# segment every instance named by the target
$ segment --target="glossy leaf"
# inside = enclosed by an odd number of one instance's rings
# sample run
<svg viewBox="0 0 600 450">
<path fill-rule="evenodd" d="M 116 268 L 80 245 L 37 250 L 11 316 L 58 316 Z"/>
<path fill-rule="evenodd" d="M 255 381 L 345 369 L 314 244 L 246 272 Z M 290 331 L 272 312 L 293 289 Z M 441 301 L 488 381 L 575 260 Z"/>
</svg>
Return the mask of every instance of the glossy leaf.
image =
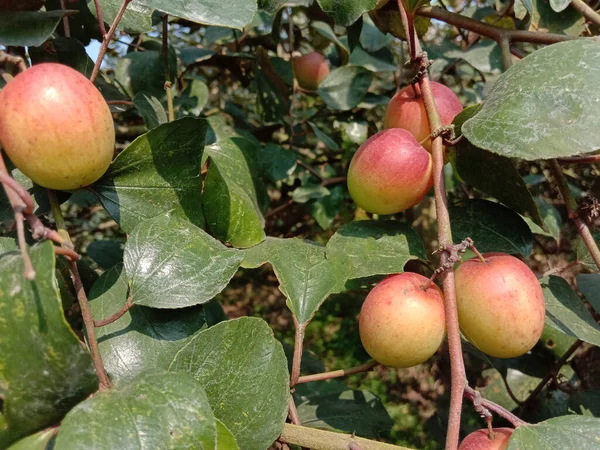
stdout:
<svg viewBox="0 0 600 450">
<path fill-rule="evenodd" d="M 63 421 L 56 440 L 55 450 L 72 450 L 91 449 L 95 450 L 134 449 L 166 449 L 184 448 L 215 449 L 217 433 L 215 419 L 204 389 L 190 375 L 159 372 L 141 376 L 135 379 L 129 384 L 113 390 L 102 391 L 76 406 Z"/>
<path fill-rule="evenodd" d="M 217 427 L 217 445 L 216 450 L 240 450 L 236 440 L 234 436 L 225 425 L 221 421 L 217 419 L 216 421 Z"/>
<path fill-rule="evenodd" d="M 360 47 L 356 47 L 350 56 L 349 63 L 355 66 L 362 67 L 374 73 L 387 72 L 393 72 L 397 70 L 397 66 L 394 62 L 394 58 L 390 50 L 386 48 L 380 50 L 376 52 L 369 53 Z"/>
<path fill-rule="evenodd" d="M 571 415 L 553 418 L 537 424 L 529 426 L 522 426 L 517 428 L 511 437 L 507 450 L 554 450 L 558 448 L 569 448 L 583 450 L 592 450 L 597 448 L 600 441 L 600 419 L 591 417 Z"/>
<path fill-rule="evenodd" d="M 600 137 L 595 132 L 600 126 L 600 103 L 592 88 L 600 82 L 600 53 L 596 42 L 589 40 L 573 40 L 545 47 L 533 53 L 501 75 L 492 88 L 480 112 L 463 124 L 463 134 L 475 146 L 509 157 L 517 157 L 527 160 L 545 159 L 590 152 L 600 148 Z M 579 65 L 571 62 L 580 61 Z"/>
<path fill-rule="evenodd" d="M 88 245 L 86 250 L 88 255 L 102 268 L 107 269 L 123 261 L 123 242 L 116 240 L 101 240 L 97 241 L 94 241 Z"/>
<path fill-rule="evenodd" d="M 562 331 L 567 334 L 594 345 L 600 346 L 600 327 L 591 315 L 582 301 L 572 289 L 566 280 L 560 277 L 553 276 L 542 278 L 541 282 L 544 294 L 546 305 L 546 322 L 555 328 Z"/>
<path fill-rule="evenodd" d="M 272 265 L 280 284 L 280 289 L 288 299 L 288 306 L 294 314 L 300 325 L 308 322 L 324 300 L 331 294 L 339 292 L 343 289 L 349 267 L 348 263 L 339 259 L 327 259 L 325 247 L 312 242 L 299 239 L 283 239 L 267 237 L 265 241 L 260 244 L 245 251 L 243 267 L 252 268 L 258 267 L 268 262 Z"/>
<path fill-rule="evenodd" d="M 497 203 L 479 199 L 473 199 L 456 206 L 450 206 L 450 215 L 454 241 L 459 242 L 468 237 L 472 238 L 475 245 L 480 252 L 505 252 L 511 254 L 520 254 L 527 257 L 531 252 L 533 244 L 533 237 L 529 228 L 522 218 L 513 211 Z"/>
<path fill-rule="evenodd" d="M 565 10 L 556 13 L 552 6 L 552 0 L 531 0 L 532 6 L 530 29 L 532 31 L 541 31 L 562 34 L 566 34 L 572 36 L 579 36 L 585 29 L 585 18 L 578 11 L 573 8 L 569 8 L 565 5 Z"/>
<path fill-rule="evenodd" d="M 308 123 L 318 139 L 328 148 L 335 151 L 339 150 L 338 144 L 329 136 L 317 127 L 317 125 L 309 121 Z"/>
<path fill-rule="evenodd" d="M 509 410 L 509 411 L 519 406 L 510 395 L 499 371 L 494 369 L 487 369 L 481 374 L 487 379 L 487 383 L 485 387 L 479 389 L 483 397 L 488 400 L 492 401 Z M 515 397 L 520 401 L 524 401 L 530 393 L 540 382 L 541 378 L 529 375 L 513 368 L 507 368 L 506 381 Z"/>
<path fill-rule="evenodd" d="M 243 256 L 238 250 L 228 248 L 199 228 L 187 221 L 167 214 L 143 222 L 132 231 L 125 246 L 124 261 L 126 272 L 131 284 L 133 302 L 138 305 L 169 309 L 187 307 L 207 302 L 224 289 L 238 268 Z"/>
<path fill-rule="evenodd" d="M 79 341 L 65 320 L 55 280 L 54 252 L 52 243 L 48 241 L 29 250 L 36 276 L 34 281 L 26 280 L 23 275 L 23 260 L 19 253 L 5 254 L 0 260 L 0 308 L 2 312 L 0 322 L 0 394 L 3 400 L 3 415 L 7 427 L 0 427 L 0 448 L 6 448 L 9 444 L 42 428 L 55 424 L 77 403 L 96 390 L 98 383 L 90 355 L 81 346 Z"/>
<path fill-rule="evenodd" d="M 377 4 L 377 0 L 316 0 L 323 11 L 332 17 L 336 24 L 344 26 L 349 26 L 359 18 L 364 13 L 374 9 Z"/>
<path fill-rule="evenodd" d="M 553 10 L 558 13 L 563 11 L 564 10 L 571 4 L 571 0 L 550 0 L 550 5 Z"/>
<path fill-rule="evenodd" d="M 356 434 L 368 438 L 377 438 L 387 435 L 393 426 L 393 422 L 380 399 L 369 391 L 349 389 L 344 383 L 335 380 L 328 382 L 320 382 L 301 384 L 295 387 L 294 397 L 299 416 L 304 426 Z"/>
<path fill-rule="evenodd" d="M 382 33 L 375 25 L 369 14 L 363 14 L 363 24 L 359 40 L 362 47 L 369 52 L 374 52 L 385 47 L 393 41 L 393 37 L 391 35 Z"/>
<path fill-rule="evenodd" d="M 172 0 L 168 2 L 161 0 L 139 0 L 140 3 L 156 9 L 172 16 L 207 25 L 213 25 L 241 29 L 252 21 L 257 9 L 257 5 L 255 0 Z"/>
<path fill-rule="evenodd" d="M 160 310 L 136 305 L 115 322 L 99 328 L 96 331 L 104 364 L 113 382 L 118 385 L 126 384 L 139 375 L 153 370 L 167 370 L 178 351 L 186 345 L 198 333 L 224 319 L 224 314 L 218 303 L 210 302 L 200 306 L 171 310 Z M 119 264 L 103 273 L 90 292 L 90 303 L 94 317 L 98 320 L 108 317 L 120 310 L 127 300 L 128 292 L 128 283 L 124 269 Z"/>
<path fill-rule="evenodd" d="M 274 337 L 270 328 L 262 319 L 245 317 L 234 320 L 222 322 L 195 336 L 178 352 L 170 365 L 170 371 L 190 373 L 204 386 L 216 417 L 226 425 L 235 437 L 240 448 L 245 449 L 267 449 L 281 433 L 287 415 L 289 400 L 289 376 L 286 359 L 281 345 Z"/>
<path fill-rule="evenodd" d="M 168 122 L 167 114 L 163 106 L 157 98 L 149 94 L 140 91 L 133 99 L 133 103 L 144 120 L 146 127 L 150 130 L 160 125 Z"/>
<path fill-rule="evenodd" d="M 471 144 L 468 140 L 462 139 L 454 149 L 450 156 L 454 169 L 462 180 L 485 193 L 491 195 L 510 208 L 521 214 L 529 214 L 535 223 L 543 226 L 543 220 L 536 204 L 523 179 L 520 175 L 513 161 L 509 158 L 480 149 Z M 462 135 L 461 129 L 464 122 L 476 114 L 480 110 L 480 106 L 476 105 L 463 110 L 454 120 L 456 136 Z"/>
<path fill-rule="evenodd" d="M 336 34 L 332 27 L 328 23 L 320 21 L 313 21 L 311 24 L 311 28 L 317 33 L 324 37 L 336 45 L 340 54 L 340 57 L 343 63 L 347 62 L 350 52 L 348 45 L 339 38 Z"/>
<path fill-rule="evenodd" d="M 52 34 L 64 16 L 75 11 L 69 10 L 61 10 L 59 11 L 22 11 L 0 12 L 0 45 L 7 46 L 38 46 L 44 43 Z"/>
<path fill-rule="evenodd" d="M 257 157 L 258 167 L 261 173 L 268 179 L 272 181 L 279 181 L 284 179 L 291 175 L 296 167 L 297 162 L 297 158 L 295 153 L 276 144 L 269 142 L 263 148 L 262 146 L 258 148 Z"/>
<path fill-rule="evenodd" d="M 311 214 L 321 228 L 325 230 L 330 228 L 340 210 L 346 196 L 345 188 L 338 185 L 330 189 L 330 194 L 313 202 L 310 207 Z"/>
<path fill-rule="evenodd" d="M 557 241 L 560 239 L 560 234 L 562 226 L 562 218 L 560 213 L 555 206 L 551 204 L 539 197 L 535 197 L 534 200 L 537 206 L 537 208 L 544 224 L 545 230 L 535 223 L 528 217 L 523 218 L 528 224 L 533 234 L 538 234 L 550 237 Z"/>
<path fill-rule="evenodd" d="M 152 29 L 152 18 L 153 8 L 148 7 L 145 1 L 141 0 L 133 0 L 128 6 L 123 16 L 118 25 L 118 29 L 131 33 L 136 34 L 148 32 Z M 122 0 L 99 0 L 103 19 L 108 24 L 112 24 L 122 4 Z M 90 10 L 96 16 L 96 10 L 92 3 Z"/>
<path fill-rule="evenodd" d="M 593 274 L 581 274 L 577 276 L 577 285 L 579 290 L 585 297 L 590 303 L 596 312 L 600 312 L 600 274 L 595 273 Z"/>
<path fill-rule="evenodd" d="M 327 258 L 347 260 L 347 279 L 361 278 L 375 275 L 399 273 L 403 272 L 404 266 L 408 261 L 416 259 L 428 260 L 423 242 L 417 232 L 409 226 L 397 221 L 388 220 L 384 221 L 356 221 L 343 225 L 332 237 L 326 245 Z"/>
<path fill-rule="evenodd" d="M 44 430 L 29 436 L 25 438 L 20 440 L 8 448 L 8 450 L 47 450 L 51 449 L 50 442 L 56 434 L 57 430 L 52 428 L 48 430 Z"/>
<path fill-rule="evenodd" d="M 318 89 L 318 93 L 328 106 L 333 109 L 340 110 L 348 110 L 354 108 L 361 102 L 370 86 L 373 78 L 373 73 L 361 67 L 351 66 L 345 66 L 336 69 L 331 72 L 320 85 Z"/>
<path fill-rule="evenodd" d="M 444 53 L 445 58 L 459 58 L 464 60 L 478 70 L 485 73 L 500 73 L 503 69 L 501 49 L 496 42 L 489 40 L 485 40 L 473 45 L 466 51 L 459 49 Z"/>
<path fill-rule="evenodd" d="M 209 90 L 207 85 L 201 79 L 191 79 L 187 81 L 187 85 L 182 94 L 174 99 L 175 103 L 189 113 L 195 116 L 199 116 L 209 100 Z"/>
<path fill-rule="evenodd" d="M 103 205 L 124 231 L 129 232 L 142 221 L 172 210 L 199 226 L 205 226 L 199 202 L 199 198 L 202 188 L 200 169 L 206 131 L 206 121 L 202 119 L 184 118 L 160 126 L 136 139 L 114 160 L 104 177 L 94 184 L 93 188 Z"/>
<path fill-rule="evenodd" d="M 132 52 L 118 59 L 115 71 L 115 79 L 123 88 L 130 97 L 133 97 L 139 93 L 145 92 L 159 99 L 164 99 L 166 95 L 164 86 L 165 82 L 164 67 L 162 56 L 160 51 L 156 50 L 148 50 L 141 52 Z M 176 78 L 176 55 L 172 48 L 170 48 L 169 55 L 169 63 L 172 79 Z"/>
</svg>

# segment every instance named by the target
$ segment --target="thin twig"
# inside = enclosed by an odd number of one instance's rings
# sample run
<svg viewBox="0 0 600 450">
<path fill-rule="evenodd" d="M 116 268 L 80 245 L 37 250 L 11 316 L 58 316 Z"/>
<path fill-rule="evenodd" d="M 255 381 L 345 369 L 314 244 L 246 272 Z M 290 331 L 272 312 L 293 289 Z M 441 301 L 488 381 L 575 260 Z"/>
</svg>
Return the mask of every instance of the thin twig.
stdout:
<svg viewBox="0 0 600 450">
<path fill-rule="evenodd" d="M 576 200 L 572 194 L 567 181 L 558 162 L 554 159 L 549 161 L 550 167 L 568 212 L 568 215 L 575 225 L 578 232 L 582 238 L 589 252 L 597 267 L 600 269 L 600 250 L 589 228 L 581 218 L 578 212 L 578 206 Z"/>
<path fill-rule="evenodd" d="M 99 350 L 98 343 L 95 331 L 93 317 L 78 269 L 76 261 L 69 260 L 68 264 L 84 323 L 88 346 L 89 347 L 93 363 L 98 377 L 101 390 L 107 389 L 112 386 L 103 363 L 101 354 Z M 63 235 L 68 236 L 65 223 L 55 191 L 48 189 L 48 196 L 50 203 L 52 213 L 57 229 L 61 230 Z"/>
<path fill-rule="evenodd" d="M 125 303 L 120 310 L 105 319 L 99 320 L 94 320 L 94 327 L 102 327 L 111 324 L 119 319 L 131 309 L 134 306 L 131 290 Z"/>
<path fill-rule="evenodd" d="M 298 379 L 297 384 L 326 380 L 350 375 L 363 372 L 371 371 L 374 367 L 378 365 L 377 361 L 372 360 L 366 363 L 346 369 L 342 369 L 321 373 L 303 376 L 300 376 Z"/>
<path fill-rule="evenodd" d="M 90 81 L 93 82 L 95 81 L 99 73 L 101 64 L 105 55 L 112 37 L 114 34 L 118 25 L 124 14 L 127 7 L 132 0 L 124 0 L 108 32 L 104 35 L 102 43 L 92 73 L 90 77 Z"/>
<path fill-rule="evenodd" d="M 293 316 L 295 327 L 295 339 L 290 382 L 290 387 L 293 388 L 297 384 L 300 374 L 301 361 L 303 350 L 303 343 L 305 332 L 306 324 L 300 325 L 297 321 L 296 317 Z"/>
<path fill-rule="evenodd" d="M 600 153 L 595 155 L 581 156 L 577 156 L 560 158 L 555 159 L 561 164 L 584 164 L 595 163 L 600 162 Z"/>
<path fill-rule="evenodd" d="M 445 311 L 451 367 L 451 394 L 446 444 L 446 450 L 456 450 L 458 446 L 462 405 L 466 379 L 458 321 L 454 276 L 454 271 L 450 269 L 442 273 Z M 446 248 L 453 245 L 444 178 L 444 154 L 442 137 L 438 136 L 432 140 L 434 192 L 438 229 L 438 239 L 440 246 Z M 425 69 L 419 83 L 430 127 L 430 132 L 434 132 L 443 126 L 437 108 L 431 87 L 427 70 Z M 413 63 L 419 69 L 428 67 L 429 63 L 427 55 L 422 52 L 414 27 L 410 27 L 402 0 L 397 0 L 406 36 L 415 36 L 414 43 L 415 48 L 411 49 L 411 55 L 419 55 L 419 60 L 413 58 Z M 448 263 L 449 253 L 442 252 L 440 259 L 442 265 Z"/>
<path fill-rule="evenodd" d="M 109 105 L 117 105 L 132 106 L 135 104 L 131 101 L 125 100 L 109 100 L 105 102 Z"/>
<path fill-rule="evenodd" d="M 22 72 L 26 70 L 27 66 L 25 61 L 22 57 L 14 55 L 9 54 L 4 51 L 0 50 L 0 67 L 8 63 L 16 65 L 19 71 Z"/>
<path fill-rule="evenodd" d="M 301 425 L 301 421 L 292 394 L 290 394 L 289 412 L 289 416 L 292 423 L 296 425 Z"/>
<path fill-rule="evenodd" d="M 325 187 L 334 184 L 343 183 L 347 181 L 347 177 L 332 177 L 334 178 L 329 178 L 325 179 L 321 182 L 321 186 Z"/>
<path fill-rule="evenodd" d="M 101 33 L 103 37 L 107 34 L 104 21 L 102 12 L 99 0 L 94 0 L 95 7 L 96 11 L 96 14 Z"/>
<path fill-rule="evenodd" d="M 64 35 L 68 38 L 71 37 L 70 28 L 68 19 L 68 15 L 64 15 L 62 20 L 63 20 Z M 65 0 L 60 0 L 61 10 L 66 10 Z"/>
<path fill-rule="evenodd" d="M 464 395 L 473 402 L 476 407 L 482 407 L 497 414 L 510 422 L 513 426 L 517 427 L 523 425 L 528 425 L 528 423 L 524 421 L 503 407 L 495 403 L 481 397 L 481 394 L 476 390 L 467 385 L 465 388 Z"/>
<path fill-rule="evenodd" d="M 549 381 L 557 376 L 560 370 L 567 362 L 567 361 L 584 342 L 578 339 L 563 355 L 559 360 L 554 363 L 552 367 L 529 395 L 525 401 L 521 405 L 519 411 L 519 415 L 522 415 L 529 408 L 531 404 L 543 389 Z"/>
<path fill-rule="evenodd" d="M 573 8 L 577 10 L 587 21 L 593 23 L 598 26 L 600 26 L 600 14 L 599 14 L 582 0 L 571 0 L 571 4 Z"/>
<path fill-rule="evenodd" d="M 172 82 L 169 65 L 168 36 L 168 15 L 163 13 L 162 18 L 162 55 L 164 70 L 164 75 L 165 79 L 164 88 L 166 92 L 168 109 L 169 121 L 173 121 L 175 120 L 172 90 Z"/>
</svg>

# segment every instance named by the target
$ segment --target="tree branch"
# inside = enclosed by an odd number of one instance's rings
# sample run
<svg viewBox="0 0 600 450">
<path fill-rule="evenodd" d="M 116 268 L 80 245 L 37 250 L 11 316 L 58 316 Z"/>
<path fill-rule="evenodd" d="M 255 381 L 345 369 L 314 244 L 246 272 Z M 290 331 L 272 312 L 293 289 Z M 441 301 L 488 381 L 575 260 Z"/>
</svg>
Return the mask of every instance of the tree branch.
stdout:
<svg viewBox="0 0 600 450">
<path fill-rule="evenodd" d="M 466 384 L 466 378 L 460 337 L 453 270 L 443 271 L 442 276 L 446 322 L 451 366 L 451 395 L 446 443 L 446 450 L 456 450 L 458 446 L 463 395 Z M 444 152 L 441 135 L 432 140 L 434 191 L 436 212 L 438 227 L 438 239 L 440 246 L 446 248 L 453 245 L 444 179 Z M 429 62 L 426 54 L 422 52 L 414 27 L 410 27 L 408 17 L 401 0 L 397 0 L 406 36 L 415 36 L 414 41 L 415 48 L 410 49 L 410 54 L 420 57 L 412 60 L 417 69 L 425 69 L 419 83 L 429 123 L 431 133 L 443 127 L 437 108 L 431 87 L 427 70 Z M 446 252 L 442 252 L 440 259 L 441 264 L 446 266 L 450 255 Z"/>
<path fill-rule="evenodd" d="M 103 41 L 99 50 L 98 56 L 90 78 L 90 81 L 93 83 L 96 79 L 99 73 L 101 64 L 104 57 L 108 48 L 108 46 L 115 32 L 118 25 L 124 14 L 127 7 L 132 0 L 124 0 L 108 32 L 103 37 Z"/>
<path fill-rule="evenodd" d="M 586 3 L 582 0 L 571 0 L 571 4 L 573 8 L 577 10 L 587 21 L 593 23 L 598 26 L 600 26 L 600 15 Z"/>
<path fill-rule="evenodd" d="M 132 296 L 130 291 L 127 299 L 125 303 L 120 310 L 105 319 L 99 320 L 94 320 L 94 327 L 102 327 L 110 324 L 118 320 L 134 306 L 134 304 L 132 301 Z"/>
<path fill-rule="evenodd" d="M 172 82 L 169 65 L 168 38 L 168 14 L 162 14 L 162 55 L 165 81 L 164 88 L 166 92 L 168 109 L 169 121 L 171 122 L 175 120 L 173 99 L 172 92 Z"/>
<path fill-rule="evenodd" d="M 374 367 L 378 365 L 377 361 L 372 360 L 368 362 L 348 369 L 341 369 L 322 373 L 303 376 L 300 376 L 298 379 L 297 384 L 331 379 L 345 376 L 363 372 L 371 371 Z"/>
<path fill-rule="evenodd" d="M 349 434 L 340 433 L 311 428 L 290 424 L 285 424 L 284 429 L 278 441 L 290 444 L 297 445 L 315 450 L 410 450 L 408 448 L 362 438 Z"/>
<path fill-rule="evenodd" d="M 101 33 L 103 37 L 107 34 L 103 18 L 103 16 L 99 0 L 94 0 L 97 18 Z"/>
<path fill-rule="evenodd" d="M 476 390 L 467 385 L 465 388 L 464 395 L 474 403 L 476 409 L 483 409 L 491 411 L 508 420 L 513 426 L 517 427 L 523 425 L 528 425 L 528 423 L 522 420 L 503 407 L 482 397 L 480 393 Z"/>
<path fill-rule="evenodd" d="M 595 163 L 600 162 L 600 154 L 595 154 L 597 155 L 578 156 L 559 158 L 555 159 L 561 164 L 584 164 Z"/>
</svg>

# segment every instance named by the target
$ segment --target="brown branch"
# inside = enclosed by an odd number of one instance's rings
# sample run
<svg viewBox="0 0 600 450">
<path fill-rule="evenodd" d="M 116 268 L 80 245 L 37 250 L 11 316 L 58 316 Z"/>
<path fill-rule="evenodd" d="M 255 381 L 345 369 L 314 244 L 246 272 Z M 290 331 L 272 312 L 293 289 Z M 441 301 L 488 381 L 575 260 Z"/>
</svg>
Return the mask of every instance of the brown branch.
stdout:
<svg viewBox="0 0 600 450">
<path fill-rule="evenodd" d="M 295 339 L 290 382 L 290 387 L 293 388 L 298 382 L 300 374 L 301 361 L 303 350 L 303 343 L 305 332 L 306 324 L 299 325 L 295 316 L 293 316 L 295 327 Z"/>
<path fill-rule="evenodd" d="M 294 399 L 292 394 L 290 394 L 289 413 L 289 417 L 292 423 L 296 425 L 301 425 L 301 421 L 296 407 Z"/>
<path fill-rule="evenodd" d="M 347 181 L 347 177 L 336 177 L 332 178 L 329 178 L 325 179 L 321 182 L 321 186 L 325 187 L 334 184 L 343 183 Z"/>
<path fill-rule="evenodd" d="M 109 100 L 105 102 L 109 105 L 117 105 L 132 106 L 135 104 L 131 101 L 127 100 Z"/>
<path fill-rule="evenodd" d="M 410 450 L 408 448 L 358 437 L 353 434 L 348 434 L 328 431 L 291 424 L 285 424 L 284 429 L 279 439 L 280 442 L 296 445 L 316 450 Z"/>
<path fill-rule="evenodd" d="M 102 12 L 99 0 L 94 0 L 95 7 L 96 11 L 96 14 L 100 30 L 103 37 L 107 34 L 104 21 Z"/>
<path fill-rule="evenodd" d="M 119 319 L 131 309 L 134 305 L 131 293 L 131 291 L 124 305 L 120 309 L 120 310 L 105 319 L 99 320 L 94 320 L 94 327 L 102 327 L 111 324 Z"/>
<path fill-rule="evenodd" d="M 0 65 L 4 65 L 8 63 L 16 65 L 19 71 L 22 72 L 26 70 L 27 66 L 25 61 L 22 57 L 14 55 L 9 54 L 4 51 L 0 50 Z"/>
<path fill-rule="evenodd" d="M 84 323 L 88 346 L 90 350 L 93 363 L 98 377 L 101 390 L 107 389 L 112 386 L 103 363 L 102 357 L 99 350 L 97 338 L 95 332 L 93 316 L 89 304 L 78 269 L 76 261 L 69 260 L 68 264 L 79 305 Z M 52 213 L 57 229 L 62 231 L 62 234 L 67 237 L 71 245 L 66 226 L 55 191 L 48 189 L 48 196 Z"/>
<path fill-rule="evenodd" d="M 482 397 L 480 393 L 476 390 L 467 385 L 465 388 L 464 395 L 473 402 L 477 411 L 486 410 L 491 411 L 508 420 L 513 426 L 517 427 L 523 425 L 528 425 L 528 423 L 524 421 L 503 407 Z"/>
<path fill-rule="evenodd" d="M 453 270 L 449 270 L 442 273 L 445 311 L 451 367 L 451 394 L 446 444 L 446 450 L 456 450 L 458 446 L 462 405 L 466 379 L 458 321 L 454 276 Z M 438 239 L 440 246 L 446 248 L 453 245 L 444 179 L 444 153 L 442 137 L 438 135 L 432 142 L 434 192 L 436 213 L 438 225 Z M 419 80 L 420 89 L 422 94 L 431 133 L 443 127 L 437 108 L 426 69 L 429 65 L 427 55 L 421 52 L 419 40 L 414 38 L 415 48 L 411 50 L 411 55 L 418 55 L 419 59 L 413 59 L 413 63 L 418 70 L 424 68 L 423 75 Z M 402 0 L 397 0 L 406 36 L 415 35 L 414 27 L 410 27 Z M 449 256 L 448 252 L 442 252 L 440 259 L 442 265 L 447 264 Z"/>
<path fill-rule="evenodd" d="M 331 379 L 350 375 L 363 372 L 371 371 L 374 367 L 378 365 L 377 361 L 372 360 L 368 362 L 348 369 L 341 369 L 322 373 L 303 376 L 300 376 L 298 379 L 297 384 Z"/>
<path fill-rule="evenodd" d="M 569 188 L 567 181 L 557 160 L 549 160 L 550 167 L 555 179 L 558 188 L 567 209 L 569 218 L 573 221 L 589 252 L 597 267 L 600 269 L 600 250 L 597 245 L 589 228 L 581 218 L 578 212 L 578 205 Z"/>
<path fill-rule="evenodd" d="M 505 29 L 472 19 L 459 14 L 447 11 L 442 8 L 428 6 L 417 9 L 417 15 L 427 17 L 441 21 L 460 28 L 468 30 L 495 40 L 497 42 L 501 39 L 508 39 L 510 43 L 517 42 L 525 42 L 543 44 L 550 44 L 575 39 L 575 37 L 549 33 L 543 33 Z"/>
<path fill-rule="evenodd" d="M 587 21 L 593 23 L 598 26 L 600 26 L 600 15 L 586 3 L 582 0 L 571 0 L 571 4 L 573 8 L 577 10 Z"/>
<path fill-rule="evenodd" d="M 67 14 L 62 18 L 63 22 L 64 34 L 66 38 L 70 38 L 71 36 L 70 28 Z M 63 11 L 67 9 L 65 4 L 65 0 L 60 0 L 60 4 L 61 8 Z"/>
<path fill-rule="evenodd" d="M 108 32 L 103 37 L 103 41 L 100 48 L 90 79 L 91 83 L 95 81 L 99 73 L 101 64 L 103 59 L 105 55 L 112 37 L 114 34 L 118 25 L 124 14 L 127 7 L 132 0 L 124 0 Z"/>
<path fill-rule="evenodd" d="M 600 162 L 600 153 L 595 155 L 581 156 L 577 156 L 561 158 L 555 159 L 561 164 L 584 164 Z"/>
<path fill-rule="evenodd" d="M 545 376 L 538 384 L 522 404 L 519 410 L 519 415 L 522 415 L 530 406 L 533 401 L 540 393 L 549 381 L 557 376 L 560 370 L 567 362 L 567 361 L 584 342 L 578 339 L 563 355 L 559 360 L 554 363 L 552 367 Z"/>
<path fill-rule="evenodd" d="M 168 109 L 169 121 L 171 122 L 175 120 L 172 90 L 172 82 L 169 65 L 168 38 L 168 14 L 162 14 L 162 49 L 161 49 L 164 71 L 164 75 L 165 79 L 164 88 L 166 92 Z"/>
</svg>

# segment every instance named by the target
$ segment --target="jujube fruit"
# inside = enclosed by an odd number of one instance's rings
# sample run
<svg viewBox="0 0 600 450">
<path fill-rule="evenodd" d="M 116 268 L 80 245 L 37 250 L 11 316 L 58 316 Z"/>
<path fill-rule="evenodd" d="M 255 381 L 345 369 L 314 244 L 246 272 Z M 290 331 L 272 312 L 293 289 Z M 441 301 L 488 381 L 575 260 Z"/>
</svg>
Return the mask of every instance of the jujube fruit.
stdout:
<svg viewBox="0 0 600 450">
<path fill-rule="evenodd" d="M 494 428 L 493 431 L 494 435 L 492 440 L 487 429 L 480 429 L 468 435 L 461 443 L 458 450 L 505 450 L 508 446 L 510 438 L 514 430 L 510 428 Z"/>
<path fill-rule="evenodd" d="M 353 157 L 349 167 L 347 181 L 349 192 L 358 206 L 369 212 L 379 214 L 394 214 L 405 210 L 417 204 L 422 200 L 433 184 L 431 155 L 422 147 L 408 131 L 398 128 L 380 131 L 363 143 Z"/>
<path fill-rule="evenodd" d="M 461 264 L 455 271 L 455 286 L 459 323 L 464 336 L 478 349 L 491 356 L 502 358 L 510 358 L 520 356 L 529 351 L 538 341 L 543 331 L 545 316 L 545 305 L 543 293 L 535 274 L 520 260 L 510 255 L 502 253 L 483 254 L 486 262 L 473 258 Z"/>
<path fill-rule="evenodd" d="M 396 93 L 388 105 L 384 120 L 384 128 L 400 128 L 405 129 L 411 133 L 418 142 L 422 143 L 423 147 L 431 152 L 431 139 L 426 139 L 431 133 L 428 118 L 423 99 L 420 92 L 418 85 L 414 87 L 412 85 L 404 88 Z M 430 82 L 431 87 L 441 121 L 443 126 L 447 126 L 451 124 L 456 115 L 463 110 L 462 104 L 452 90 L 442 84 L 435 82 Z"/>
<path fill-rule="evenodd" d="M 299 87 L 308 91 L 315 91 L 323 80 L 327 77 L 330 71 L 327 61 L 324 56 L 317 52 L 312 52 L 302 56 L 294 57 L 292 60 L 294 74 Z"/>
<path fill-rule="evenodd" d="M 84 187 L 96 181 L 105 173 L 112 159 L 115 145 L 115 132 L 111 113 L 106 102 L 96 87 L 84 76 L 68 66 L 52 63 L 47 63 L 34 66 L 19 74 L 0 91 L 0 139 L 5 151 L 15 166 L 36 183 L 44 187 L 59 190 L 69 190 Z"/>
<path fill-rule="evenodd" d="M 414 273 L 405 272 L 387 277 L 373 288 L 366 298 L 361 309 L 359 321 L 360 338 L 365 349 L 373 359 L 384 365 L 396 368 L 411 367 L 424 362 L 436 352 L 445 338 L 445 314 L 442 291 L 434 284 L 430 284 L 426 290 L 422 290 L 428 281 L 427 277 Z"/>
</svg>

